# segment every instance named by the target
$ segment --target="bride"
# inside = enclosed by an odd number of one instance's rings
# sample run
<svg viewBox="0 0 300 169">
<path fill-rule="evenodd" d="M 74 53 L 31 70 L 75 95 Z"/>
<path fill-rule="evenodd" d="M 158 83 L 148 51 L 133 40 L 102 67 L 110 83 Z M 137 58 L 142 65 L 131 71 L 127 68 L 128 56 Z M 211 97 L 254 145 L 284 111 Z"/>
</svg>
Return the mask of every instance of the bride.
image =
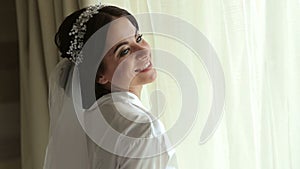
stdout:
<svg viewBox="0 0 300 169">
<path fill-rule="evenodd" d="M 176 158 L 173 150 L 169 148 L 170 143 L 161 122 L 153 117 L 151 113 L 141 104 L 140 97 L 143 85 L 153 82 L 156 78 L 156 71 L 153 67 L 150 46 L 143 38 L 136 20 L 128 11 L 114 6 L 94 5 L 75 12 L 68 16 L 61 25 L 55 37 L 55 42 L 63 58 L 58 64 L 51 76 L 49 84 L 50 134 L 44 165 L 44 169 L 140 169 L 176 169 Z"/>
</svg>

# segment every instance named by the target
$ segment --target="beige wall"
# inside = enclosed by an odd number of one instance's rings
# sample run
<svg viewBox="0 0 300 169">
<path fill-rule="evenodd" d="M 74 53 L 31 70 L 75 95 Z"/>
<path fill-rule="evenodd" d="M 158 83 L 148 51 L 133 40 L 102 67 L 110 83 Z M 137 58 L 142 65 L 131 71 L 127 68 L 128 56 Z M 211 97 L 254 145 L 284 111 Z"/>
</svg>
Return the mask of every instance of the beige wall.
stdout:
<svg viewBox="0 0 300 169">
<path fill-rule="evenodd" d="M 1 58 L 0 65 L 0 121 L 0 169 L 20 169 L 20 126 L 19 95 L 19 72 L 18 53 L 17 30 L 15 2 L 16 1 L 12 0 L 13 1 L 2 1 L 0 4 L 0 20 L 1 24 L 0 29 L 0 54 Z"/>
</svg>

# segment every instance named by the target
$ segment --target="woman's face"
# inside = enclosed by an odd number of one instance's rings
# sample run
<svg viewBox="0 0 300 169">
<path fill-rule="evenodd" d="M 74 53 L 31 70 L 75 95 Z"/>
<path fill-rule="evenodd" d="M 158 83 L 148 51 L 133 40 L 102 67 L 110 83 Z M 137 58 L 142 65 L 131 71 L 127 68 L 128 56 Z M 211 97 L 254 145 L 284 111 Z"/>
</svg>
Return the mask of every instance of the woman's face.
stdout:
<svg viewBox="0 0 300 169">
<path fill-rule="evenodd" d="M 105 51 L 107 52 L 103 60 L 105 67 L 104 73 L 100 76 L 99 83 L 104 84 L 111 84 L 117 88 L 128 89 L 152 82 L 156 79 L 156 70 L 152 66 L 151 56 L 151 52 L 149 44 L 143 39 L 141 35 L 127 18 L 122 17 L 113 21 L 110 25 L 107 34 Z"/>
</svg>

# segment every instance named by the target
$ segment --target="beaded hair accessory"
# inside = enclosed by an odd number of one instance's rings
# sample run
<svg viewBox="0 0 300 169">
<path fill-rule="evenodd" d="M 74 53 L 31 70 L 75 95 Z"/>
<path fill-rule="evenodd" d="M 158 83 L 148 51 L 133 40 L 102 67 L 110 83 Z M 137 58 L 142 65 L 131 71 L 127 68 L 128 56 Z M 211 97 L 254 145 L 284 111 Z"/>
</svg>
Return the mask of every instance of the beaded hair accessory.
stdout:
<svg viewBox="0 0 300 169">
<path fill-rule="evenodd" d="M 74 23 L 72 28 L 69 34 L 69 36 L 74 37 L 72 41 L 70 43 L 72 44 L 69 46 L 69 50 L 66 53 L 70 55 L 71 57 L 68 59 L 71 61 L 76 65 L 77 65 L 83 61 L 83 59 L 82 48 L 84 44 L 83 42 L 84 36 L 86 32 L 87 28 L 86 23 L 96 14 L 100 12 L 98 10 L 105 6 L 104 5 L 98 4 L 96 5 L 90 6 L 83 12 L 81 14 L 76 20 L 76 22 Z"/>
</svg>

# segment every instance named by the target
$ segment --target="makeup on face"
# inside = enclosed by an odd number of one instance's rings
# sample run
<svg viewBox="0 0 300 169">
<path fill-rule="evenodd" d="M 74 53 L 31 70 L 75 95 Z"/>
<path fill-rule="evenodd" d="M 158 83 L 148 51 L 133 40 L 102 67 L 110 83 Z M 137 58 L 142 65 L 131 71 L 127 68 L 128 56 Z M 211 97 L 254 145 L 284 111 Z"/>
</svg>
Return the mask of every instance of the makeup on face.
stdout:
<svg viewBox="0 0 300 169">
<path fill-rule="evenodd" d="M 106 46 L 109 52 L 105 57 L 105 62 L 107 69 L 104 75 L 108 80 L 116 85 L 120 86 L 141 85 L 152 82 L 156 77 L 156 72 L 154 68 L 153 70 L 151 59 L 151 50 L 149 44 L 141 37 L 143 36 L 131 23 L 127 18 L 123 17 L 118 19 L 110 25 L 109 29 L 107 33 Z"/>
</svg>

